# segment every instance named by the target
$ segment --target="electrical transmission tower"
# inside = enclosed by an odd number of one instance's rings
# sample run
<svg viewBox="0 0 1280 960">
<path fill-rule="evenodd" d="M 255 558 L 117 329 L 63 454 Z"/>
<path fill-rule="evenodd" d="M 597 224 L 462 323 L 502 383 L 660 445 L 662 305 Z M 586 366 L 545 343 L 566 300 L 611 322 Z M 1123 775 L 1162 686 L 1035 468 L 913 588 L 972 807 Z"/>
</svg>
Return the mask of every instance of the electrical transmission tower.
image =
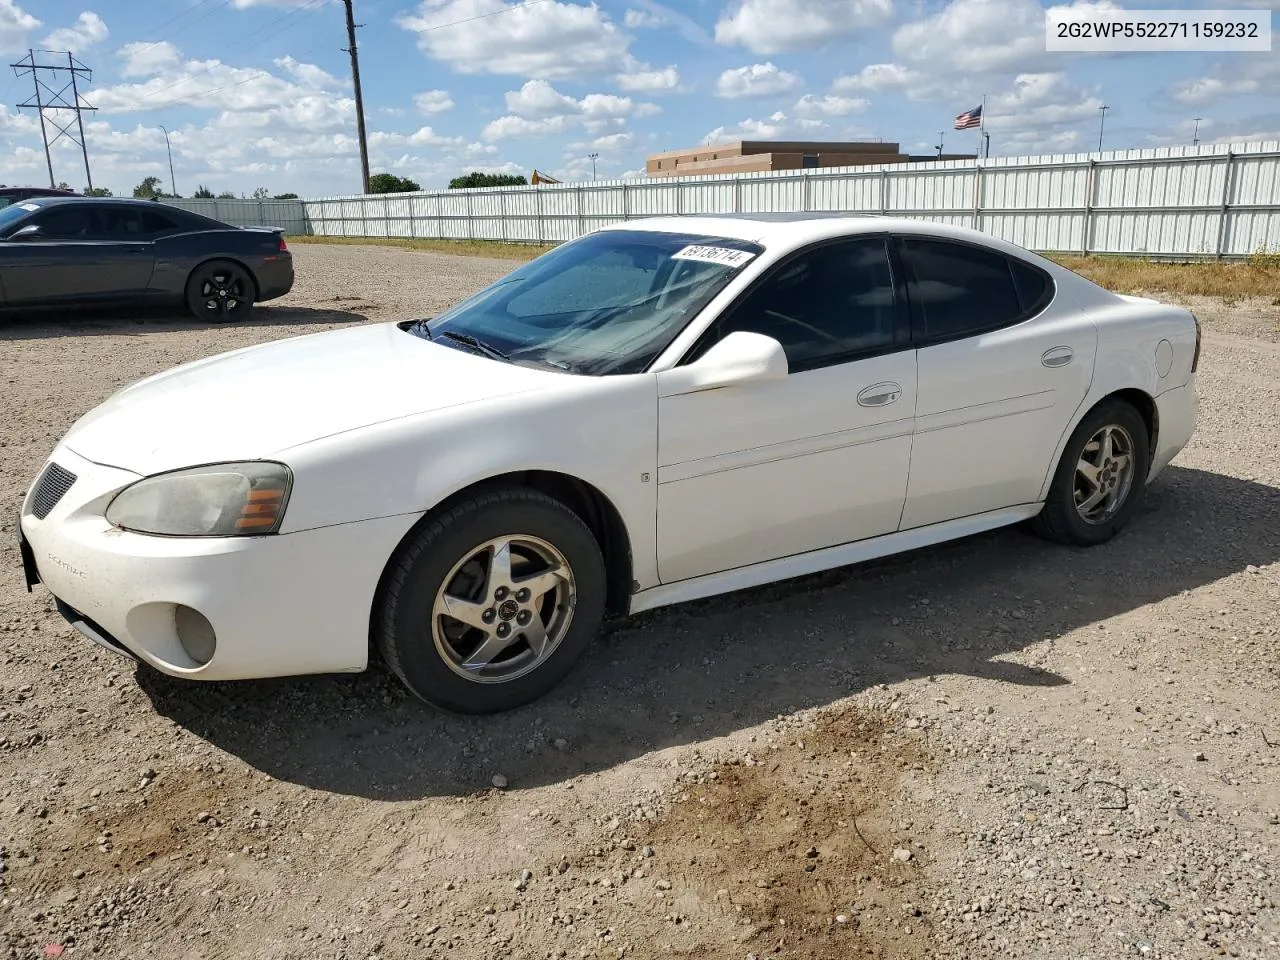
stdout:
<svg viewBox="0 0 1280 960">
<path fill-rule="evenodd" d="M 80 80 L 91 81 L 93 72 L 67 51 L 29 50 L 28 57 L 11 65 L 18 77 L 29 74 L 33 77 L 34 99 L 17 105 L 19 109 L 30 108 L 38 111 L 51 188 L 56 187 L 52 158 L 51 147 L 64 137 L 79 145 L 84 160 L 85 174 L 89 192 L 93 189 L 82 116 L 84 112 L 98 109 L 84 102 L 77 86 Z M 67 66 L 37 61 L 36 53 L 55 54 L 60 57 L 65 53 Z M 64 119 L 68 112 L 74 114 L 73 119 Z"/>
</svg>

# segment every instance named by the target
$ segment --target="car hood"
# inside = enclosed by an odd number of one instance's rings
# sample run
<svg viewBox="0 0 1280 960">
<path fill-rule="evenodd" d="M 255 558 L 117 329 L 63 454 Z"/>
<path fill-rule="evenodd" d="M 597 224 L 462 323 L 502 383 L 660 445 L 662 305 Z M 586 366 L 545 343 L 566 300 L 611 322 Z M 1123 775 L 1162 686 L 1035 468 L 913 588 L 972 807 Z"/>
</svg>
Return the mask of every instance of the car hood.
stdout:
<svg viewBox="0 0 1280 960">
<path fill-rule="evenodd" d="M 542 388 L 562 381 L 565 374 L 502 363 L 410 335 L 391 323 L 302 336 L 237 350 L 176 367 L 124 388 L 78 420 L 62 441 L 69 449 L 91 461 L 144 475 L 204 463 L 269 457 L 291 446 L 390 420 Z"/>
</svg>

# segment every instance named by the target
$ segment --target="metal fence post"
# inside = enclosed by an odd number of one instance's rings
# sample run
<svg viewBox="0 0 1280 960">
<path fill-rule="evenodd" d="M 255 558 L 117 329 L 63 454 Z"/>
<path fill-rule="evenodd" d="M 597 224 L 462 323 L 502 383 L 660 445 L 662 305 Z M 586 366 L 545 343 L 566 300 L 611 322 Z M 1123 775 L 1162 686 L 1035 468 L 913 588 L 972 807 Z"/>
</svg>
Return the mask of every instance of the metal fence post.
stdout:
<svg viewBox="0 0 1280 960">
<path fill-rule="evenodd" d="M 631 218 L 630 211 L 630 196 L 628 183 L 624 180 L 621 186 L 622 194 L 622 206 L 623 220 L 628 222 Z"/>
<path fill-rule="evenodd" d="M 889 210 L 888 203 L 888 170 L 882 167 L 880 171 L 879 184 L 879 208 L 881 215 L 887 215 Z"/>
<path fill-rule="evenodd" d="M 1086 255 L 1091 252 L 1094 214 L 1093 210 L 1097 180 L 1096 172 L 1097 168 L 1097 161 L 1090 158 L 1086 172 L 1083 211 L 1083 218 L 1081 244 L 1081 253 Z"/>
<path fill-rule="evenodd" d="M 544 208 L 541 189 L 535 186 L 534 192 L 535 202 L 535 218 L 537 226 L 537 239 L 540 244 L 545 244 L 545 237 Z"/>
<path fill-rule="evenodd" d="M 473 203 L 471 189 L 465 189 L 465 215 L 467 226 L 467 236 L 468 240 L 474 240 Z"/>
<path fill-rule="evenodd" d="M 1230 214 L 1230 205 L 1235 167 L 1234 161 L 1235 155 L 1231 150 L 1227 151 L 1223 179 L 1223 191 L 1221 201 L 1216 246 L 1216 259 L 1222 259 L 1226 252 L 1228 225 Z"/>
<path fill-rule="evenodd" d="M 585 213 L 583 207 L 583 188 L 580 183 L 575 189 L 576 201 L 576 209 L 578 224 L 578 236 L 585 234 Z"/>
<path fill-rule="evenodd" d="M 501 227 L 501 238 L 503 242 L 508 242 L 509 236 L 507 222 L 507 207 L 506 196 L 507 192 L 504 188 L 499 194 L 500 219 Z"/>
<path fill-rule="evenodd" d="M 981 229 L 982 193 L 983 166 L 975 161 L 974 173 L 972 225 L 974 230 Z"/>
</svg>

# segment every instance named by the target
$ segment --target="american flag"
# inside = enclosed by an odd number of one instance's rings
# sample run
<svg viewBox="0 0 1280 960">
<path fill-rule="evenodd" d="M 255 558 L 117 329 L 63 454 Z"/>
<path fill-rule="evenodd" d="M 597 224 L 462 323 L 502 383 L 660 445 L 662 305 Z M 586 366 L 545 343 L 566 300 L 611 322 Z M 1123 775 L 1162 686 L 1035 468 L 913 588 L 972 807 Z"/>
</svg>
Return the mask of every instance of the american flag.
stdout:
<svg viewBox="0 0 1280 960">
<path fill-rule="evenodd" d="M 980 126 L 982 122 L 982 108 L 980 104 L 979 106 L 955 116 L 954 128 L 958 130 L 968 129 Z"/>
</svg>

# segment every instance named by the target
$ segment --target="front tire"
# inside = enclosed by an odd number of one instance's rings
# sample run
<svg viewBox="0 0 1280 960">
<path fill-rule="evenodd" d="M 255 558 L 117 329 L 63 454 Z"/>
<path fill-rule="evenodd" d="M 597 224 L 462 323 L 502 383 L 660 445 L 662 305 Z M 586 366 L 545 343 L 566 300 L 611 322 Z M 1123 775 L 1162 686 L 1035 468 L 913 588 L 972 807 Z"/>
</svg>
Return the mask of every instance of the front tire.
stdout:
<svg viewBox="0 0 1280 960">
<path fill-rule="evenodd" d="M 232 261 L 214 260 L 199 265 L 188 278 L 185 295 L 188 308 L 198 319 L 213 323 L 225 323 L 238 321 L 248 316 L 251 311 L 256 292 L 254 280 L 247 270 Z"/>
<path fill-rule="evenodd" d="M 1068 545 L 1093 546 L 1110 540 L 1129 522 L 1143 494 L 1150 465 L 1150 444 L 1148 430 L 1142 417 L 1132 405 L 1117 399 L 1103 402 L 1083 419 L 1069 439 L 1055 473 L 1043 510 L 1032 522 L 1033 530 L 1047 539 Z"/>
<path fill-rule="evenodd" d="M 567 675 L 597 631 L 605 609 L 606 571 L 598 542 L 580 518 L 560 502 L 526 488 L 499 488 L 471 496 L 421 527 L 394 560 L 375 618 L 374 636 L 388 666 L 414 695 L 439 708 L 456 713 L 481 714 L 514 709 L 543 695 Z"/>
</svg>

